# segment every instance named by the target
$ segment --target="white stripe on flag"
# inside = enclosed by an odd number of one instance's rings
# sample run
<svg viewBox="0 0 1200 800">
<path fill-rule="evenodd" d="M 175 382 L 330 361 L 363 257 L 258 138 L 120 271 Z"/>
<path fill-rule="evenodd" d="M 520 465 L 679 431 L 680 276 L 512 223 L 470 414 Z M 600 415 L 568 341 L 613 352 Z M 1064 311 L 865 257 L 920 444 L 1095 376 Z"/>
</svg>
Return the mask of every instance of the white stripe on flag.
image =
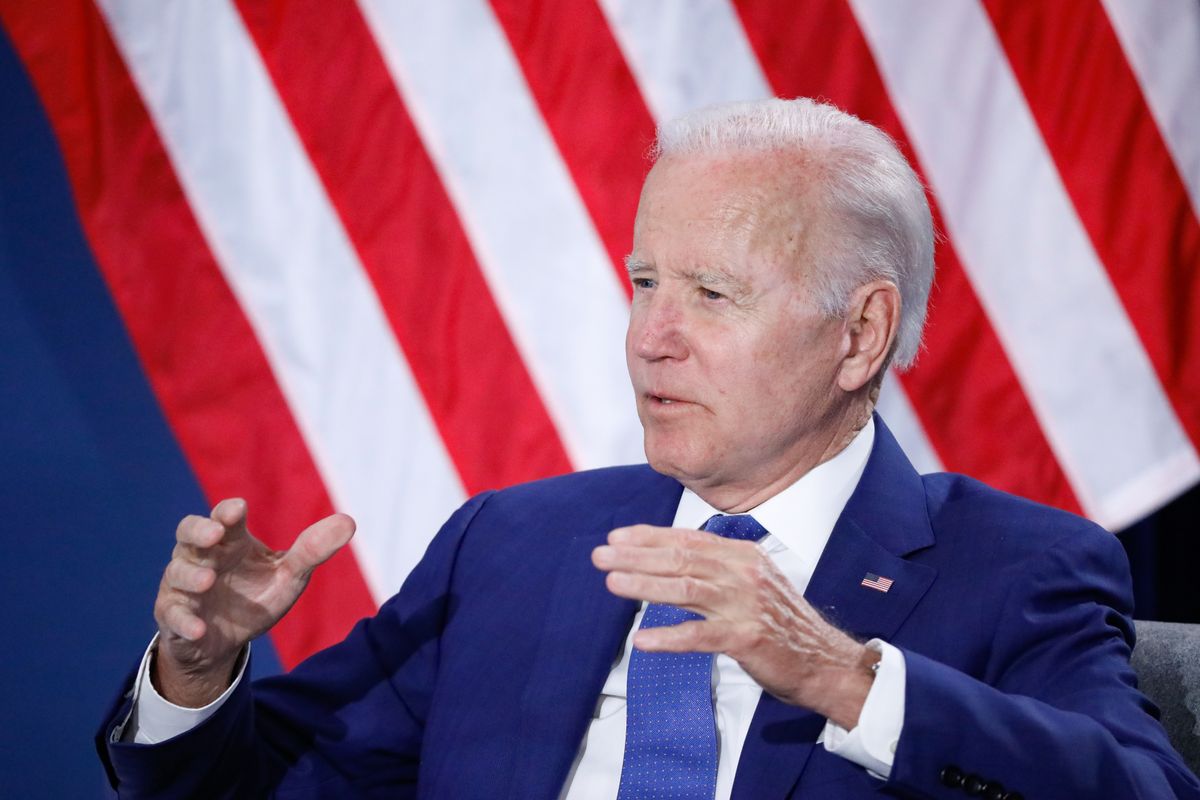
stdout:
<svg viewBox="0 0 1200 800">
<path fill-rule="evenodd" d="M 1104 6 L 1149 107 L 1173 157 L 1190 197 L 1193 213 L 1200 217 L 1200 2 L 1193 0 L 1103 0 Z"/>
<path fill-rule="evenodd" d="M 994 32 L 978 3 L 953 0 L 926 3 L 920 16 L 889 0 L 851 0 L 853 8 L 883 73 L 883 78 L 941 204 L 947 226 L 969 275 L 1053 448 L 1089 516 L 1110 527 L 1123 527 L 1200 478 L 1200 461 L 1174 413 L 1129 320 L 1072 207 Z"/>
<path fill-rule="evenodd" d="M 378 603 L 395 592 L 449 512 L 463 500 L 464 492 L 366 276 L 306 156 L 242 21 L 229 3 L 100 0 L 101 8 L 159 131 L 200 226 L 226 278 L 253 326 L 336 507 L 355 515 L 360 529 L 352 543 L 372 594 Z"/>
<path fill-rule="evenodd" d="M 623 340 L 629 312 L 619 279 L 536 105 L 497 19 L 483 0 L 437 3 L 365 0 L 361 4 L 389 68 L 461 220 L 486 279 L 575 467 L 584 468 L 643 460 L 641 436 L 624 362 Z"/>
<path fill-rule="evenodd" d="M 697 108 L 717 103 L 770 97 L 772 93 L 736 13 L 727 0 L 668 0 L 648 3 L 643 0 L 599 0 L 599 4 L 655 118 L 661 122 Z"/>
</svg>

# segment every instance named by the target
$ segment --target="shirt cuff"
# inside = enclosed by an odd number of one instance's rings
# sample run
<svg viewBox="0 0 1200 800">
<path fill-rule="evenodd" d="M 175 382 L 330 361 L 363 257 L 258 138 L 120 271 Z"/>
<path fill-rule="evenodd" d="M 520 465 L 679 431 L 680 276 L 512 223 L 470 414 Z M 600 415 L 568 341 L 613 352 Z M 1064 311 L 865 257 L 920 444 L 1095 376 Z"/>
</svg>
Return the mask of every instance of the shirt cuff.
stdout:
<svg viewBox="0 0 1200 800">
<path fill-rule="evenodd" d="M 165 699 L 158 693 L 149 677 L 149 670 L 159 637 L 157 633 L 144 654 L 132 692 L 133 705 L 131 714 L 123 730 L 118 733 L 120 741 L 144 744 L 156 744 L 184 733 L 200 725 L 215 713 L 224 703 L 242 679 L 249 657 L 249 643 L 243 651 L 235 667 L 235 676 L 229 687 L 217 698 L 202 708 L 189 708 L 176 705 Z"/>
<path fill-rule="evenodd" d="M 880 779 L 886 779 L 890 774 L 903 726 L 905 706 L 906 664 L 902 651 L 878 639 L 872 639 L 866 646 L 881 654 L 878 670 L 863 706 L 857 726 L 849 731 L 828 720 L 822 734 L 823 743 L 826 750 L 858 764 Z"/>
</svg>

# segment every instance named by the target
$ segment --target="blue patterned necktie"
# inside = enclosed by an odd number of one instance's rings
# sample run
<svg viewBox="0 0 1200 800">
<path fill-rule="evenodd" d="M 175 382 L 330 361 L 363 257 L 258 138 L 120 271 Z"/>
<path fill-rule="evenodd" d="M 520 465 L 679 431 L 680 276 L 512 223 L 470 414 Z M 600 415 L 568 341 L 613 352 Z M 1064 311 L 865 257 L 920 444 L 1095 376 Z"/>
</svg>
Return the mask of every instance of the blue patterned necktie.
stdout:
<svg viewBox="0 0 1200 800">
<path fill-rule="evenodd" d="M 712 653 L 648 653 L 635 648 L 631 653 L 627 686 L 627 716 L 626 739 L 618 800 L 694 800 L 714 797 L 718 761 L 717 736 L 712 699 Z M 732 539 L 757 540 L 766 535 L 765 529 L 749 515 L 714 515 L 701 529 Z M 648 604 L 641 622 L 641 628 L 659 627 L 702 618 L 697 614 L 670 605 Z"/>
</svg>

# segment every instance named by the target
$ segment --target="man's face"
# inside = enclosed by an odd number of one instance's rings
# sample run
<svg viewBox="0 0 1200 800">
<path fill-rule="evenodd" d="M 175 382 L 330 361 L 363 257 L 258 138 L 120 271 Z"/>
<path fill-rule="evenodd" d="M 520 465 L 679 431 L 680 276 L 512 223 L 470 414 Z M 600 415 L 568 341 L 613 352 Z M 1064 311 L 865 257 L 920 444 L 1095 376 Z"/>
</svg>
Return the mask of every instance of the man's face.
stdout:
<svg viewBox="0 0 1200 800">
<path fill-rule="evenodd" d="M 630 264 L 634 295 L 626 343 L 626 356 L 650 464 L 708 498 L 736 505 L 756 502 L 786 486 L 823 459 L 845 406 L 835 380 L 845 338 L 842 321 L 821 315 L 806 288 L 806 277 L 814 270 L 820 222 L 794 187 L 806 175 L 802 164 L 782 165 L 763 157 L 672 157 L 659 160 L 646 180 L 637 216 Z"/>
</svg>

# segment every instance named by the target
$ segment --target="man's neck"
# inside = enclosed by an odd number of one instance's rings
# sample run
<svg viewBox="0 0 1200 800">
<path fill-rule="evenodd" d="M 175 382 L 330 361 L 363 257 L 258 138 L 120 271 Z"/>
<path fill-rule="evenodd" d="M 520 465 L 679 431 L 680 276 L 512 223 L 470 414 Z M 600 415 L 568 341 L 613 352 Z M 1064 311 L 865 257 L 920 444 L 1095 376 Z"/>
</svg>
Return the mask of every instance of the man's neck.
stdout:
<svg viewBox="0 0 1200 800">
<path fill-rule="evenodd" d="M 710 486 L 684 484 L 692 491 L 713 507 L 730 514 L 743 513 L 760 505 L 798 481 L 812 470 L 836 457 L 855 439 L 872 418 L 873 405 L 861 406 L 856 404 L 846 410 L 827 435 L 818 438 L 813 447 L 808 448 L 807 452 L 815 454 L 808 456 L 802 455 L 774 474 L 759 477 L 751 483 L 726 483 Z"/>
</svg>

